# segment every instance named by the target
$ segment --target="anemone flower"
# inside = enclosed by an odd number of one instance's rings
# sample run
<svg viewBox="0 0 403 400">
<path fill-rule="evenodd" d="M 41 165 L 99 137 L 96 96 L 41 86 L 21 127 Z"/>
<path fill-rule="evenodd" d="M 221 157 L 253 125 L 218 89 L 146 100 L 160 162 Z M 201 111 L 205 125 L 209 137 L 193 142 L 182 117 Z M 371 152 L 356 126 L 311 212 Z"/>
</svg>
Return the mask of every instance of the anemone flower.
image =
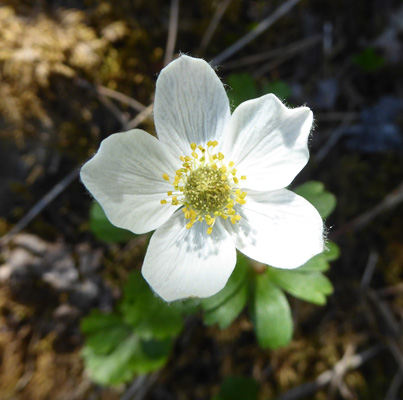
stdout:
<svg viewBox="0 0 403 400">
<path fill-rule="evenodd" d="M 309 158 L 308 141 L 313 119 L 312 113 L 308 107 L 287 108 L 273 93 L 244 102 L 231 115 L 229 101 L 223 85 L 210 65 L 203 60 L 182 55 L 161 71 L 156 84 L 154 119 L 158 139 L 139 129 L 114 134 L 103 140 L 97 154 L 82 167 L 81 176 L 83 183 L 103 208 L 112 224 L 139 234 L 155 230 L 149 244 L 142 268 L 142 274 L 154 291 L 166 301 L 190 297 L 209 297 L 224 288 L 236 264 L 236 249 L 258 262 L 285 269 L 297 268 L 324 249 L 323 222 L 317 210 L 306 200 L 285 188 L 306 164 Z"/>
</svg>

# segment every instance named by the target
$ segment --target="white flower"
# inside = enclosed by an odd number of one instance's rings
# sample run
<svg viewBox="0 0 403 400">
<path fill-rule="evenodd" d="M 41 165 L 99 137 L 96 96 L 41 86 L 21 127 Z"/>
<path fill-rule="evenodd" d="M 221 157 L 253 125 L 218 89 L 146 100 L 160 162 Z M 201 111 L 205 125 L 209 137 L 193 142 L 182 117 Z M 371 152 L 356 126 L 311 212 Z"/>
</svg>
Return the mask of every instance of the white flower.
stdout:
<svg viewBox="0 0 403 400">
<path fill-rule="evenodd" d="M 306 164 L 309 157 L 307 143 L 313 120 L 312 113 L 308 107 L 288 109 L 272 94 L 244 102 L 231 114 L 225 89 L 212 68 L 205 61 L 182 55 L 162 70 L 157 80 L 154 110 L 154 119 L 159 140 L 139 129 L 112 135 L 103 141 L 97 154 L 82 167 L 81 180 L 103 208 L 109 220 L 115 225 L 138 234 L 156 230 L 150 241 L 142 269 L 143 275 L 155 292 L 167 301 L 190 297 L 210 297 L 224 287 L 236 264 L 236 248 L 252 259 L 278 268 L 291 269 L 299 267 L 313 256 L 323 251 L 323 225 L 320 215 L 309 202 L 285 188 Z"/>
</svg>

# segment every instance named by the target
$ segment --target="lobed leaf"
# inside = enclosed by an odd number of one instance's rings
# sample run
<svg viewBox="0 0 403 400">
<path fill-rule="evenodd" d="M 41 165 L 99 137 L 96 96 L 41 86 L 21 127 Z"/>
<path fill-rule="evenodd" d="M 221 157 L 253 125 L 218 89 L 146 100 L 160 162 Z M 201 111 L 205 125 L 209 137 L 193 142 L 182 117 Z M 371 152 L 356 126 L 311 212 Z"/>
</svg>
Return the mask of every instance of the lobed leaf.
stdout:
<svg viewBox="0 0 403 400">
<path fill-rule="evenodd" d="M 272 93 L 278 97 L 279 99 L 284 100 L 288 99 L 291 95 L 291 89 L 287 82 L 286 82 L 282 80 L 274 80 L 264 85 L 263 90 L 265 94 L 270 93 Z"/>
<path fill-rule="evenodd" d="M 96 238 L 102 241 L 109 243 L 113 243 L 126 242 L 136 236 L 133 233 L 124 229 L 119 228 L 111 224 L 106 216 L 104 211 L 101 206 L 97 202 L 93 202 L 90 209 L 90 229 Z"/>
<path fill-rule="evenodd" d="M 242 73 L 238 74 L 233 74 L 229 75 L 228 79 L 228 83 L 232 90 L 228 90 L 227 94 L 230 100 L 231 108 L 235 108 L 243 102 L 257 97 L 259 96 L 256 84 L 253 78 L 250 74 L 246 73 Z"/>
<path fill-rule="evenodd" d="M 268 275 L 271 281 L 292 295 L 301 299 L 315 304 L 322 305 L 326 303 L 326 296 L 333 293 L 333 288 L 331 283 L 328 278 L 321 273 L 315 271 L 309 272 L 297 270 L 284 270 L 273 268 L 268 268 Z"/>
<path fill-rule="evenodd" d="M 164 302 L 153 293 L 138 271 L 133 271 L 124 287 L 124 296 L 119 308 L 123 315 L 126 322 L 135 329 L 136 334 L 145 339 L 149 339 L 154 338 L 159 339 L 163 339 L 175 336 L 181 331 L 183 326 L 181 313 L 179 308 L 170 305 Z"/>
<path fill-rule="evenodd" d="M 237 264 L 232 274 L 225 287 L 217 294 L 208 298 L 201 300 L 201 305 L 205 312 L 204 315 L 204 320 L 207 325 L 212 325 L 216 323 L 223 329 L 229 326 L 241 312 L 245 306 L 248 296 L 247 278 L 248 268 L 248 261 L 243 255 L 239 254 Z"/>
<path fill-rule="evenodd" d="M 274 349 L 285 346 L 289 343 L 292 337 L 293 325 L 291 312 L 288 301 L 282 290 L 272 282 L 268 274 L 264 273 L 256 276 L 255 286 L 252 300 L 250 305 L 252 318 L 259 345 L 263 348 L 270 348 Z"/>
<path fill-rule="evenodd" d="M 331 193 L 326 191 L 322 182 L 314 181 L 309 181 L 297 187 L 294 191 L 297 194 L 303 197 L 307 200 L 316 208 L 323 219 L 326 219 L 334 210 L 336 206 L 337 201 L 335 196 Z"/>
</svg>

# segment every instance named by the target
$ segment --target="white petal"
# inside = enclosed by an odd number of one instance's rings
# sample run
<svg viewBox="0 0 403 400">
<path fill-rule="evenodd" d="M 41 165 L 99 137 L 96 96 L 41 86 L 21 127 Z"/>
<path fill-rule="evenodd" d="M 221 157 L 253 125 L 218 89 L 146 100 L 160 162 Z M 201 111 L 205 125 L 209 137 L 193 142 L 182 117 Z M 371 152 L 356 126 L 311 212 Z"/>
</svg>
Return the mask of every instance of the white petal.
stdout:
<svg viewBox="0 0 403 400">
<path fill-rule="evenodd" d="M 318 212 L 308 201 L 292 192 L 284 189 L 271 192 L 248 192 L 246 204 L 236 209 L 243 218 L 233 226 L 229 221 L 225 221 L 225 227 L 231 234 L 237 248 L 246 255 L 255 260 L 278 268 L 293 269 L 302 265 L 312 257 L 324 251 L 323 228 L 323 222 Z"/>
<path fill-rule="evenodd" d="M 137 129 L 126 132 L 114 134 L 103 140 L 96 155 L 81 168 L 81 179 L 87 188 L 103 208 L 109 220 L 115 225 L 139 234 L 154 230 L 165 222 L 179 206 L 168 204 L 161 205 L 160 200 L 167 198 L 167 192 L 173 189 L 172 185 L 161 177 L 166 172 L 172 179 L 180 165 L 180 160 L 173 156 L 171 150 L 165 145 L 144 131 Z"/>
<path fill-rule="evenodd" d="M 156 84 L 156 91 L 154 109 L 154 119 L 159 140 L 169 144 L 179 155 L 187 155 L 191 152 L 189 144 L 193 143 L 205 145 L 210 140 L 220 141 L 227 123 L 230 117 L 229 101 L 222 83 L 208 63 L 203 60 L 190 57 L 183 55 L 171 63 L 161 71 Z"/>
<path fill-rule="evenodd" d="M 205 223 L 196 222 L 188 231 L 185 226 L 187 222 L 180 209 L 162 226 L 154 233 L 149 244 L 142 269 L 142 274 L 154 291 L 166 301 L 170 301 L 190 297 L 208 297 L 213 295 L 224 287 L 236 264 L 236 251 L 231 237 L 219 223 L 215 224 L 211 236 L 206 233 L 207 228 Z"/>
<path fill-rule="evenodd" d="M 235 166 L 241 175 L 246 175 L 247 179 L 244 186 L 255 190 L 273 190 L 285 187 L 291 183 L 294 178 L 307 163 L 309 156 L 307 145 L 308 137 L 311 129 L 313 117 L 309 108 L 305 107 L 290 109 L 284 106 L 276 96 L 269 94 L 253 100 L 247 101 L 238 106 L 232 115 L 228 129 L 225 134 L 223 152 L 227 158 L 235 162 Z"/>
</svg>

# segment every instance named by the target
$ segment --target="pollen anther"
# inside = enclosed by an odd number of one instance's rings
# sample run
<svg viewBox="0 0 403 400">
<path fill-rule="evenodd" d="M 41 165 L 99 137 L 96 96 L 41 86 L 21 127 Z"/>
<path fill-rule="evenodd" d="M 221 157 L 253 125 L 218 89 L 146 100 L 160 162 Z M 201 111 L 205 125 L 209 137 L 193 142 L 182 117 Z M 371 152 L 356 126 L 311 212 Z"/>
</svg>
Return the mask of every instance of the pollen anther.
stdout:
<svg viewBox="0 0 403 400">
<path fill-rule="evenodd" d="M 182 155 L 178 158 L 182 161 L 182 167 L 177 170 L 172 182 L 167 173 L 162 174 L 163 179 L 172 183 L 174 190 L 166 192 L 171 201 L 161 200 L 161 204 L 183 205 L 182 211 L 187 222 L 185 228 L 190 229 L 198 221 L 207 223 L 207 234 L 211 234 L 217 218 L 221 217 L 225 220 L 229 219 L 233 225 L 242 219 L 237 213 L 235 208 L 246 203 L 245 198 L 247 194 L 239 188 L 239 181 L 236 175 L 237 171 L 234 167 L 233 160 L 224 165 L 225 156 L 222 152 L 215 153 L 214 148 L 218 146 L 218 141 L 207 141 L 207 148 L 200 144 L 190 143 L 191 155 Z M 241 179 L 246 179 L 246 176 L 241 176 Z"/>
</svg>

